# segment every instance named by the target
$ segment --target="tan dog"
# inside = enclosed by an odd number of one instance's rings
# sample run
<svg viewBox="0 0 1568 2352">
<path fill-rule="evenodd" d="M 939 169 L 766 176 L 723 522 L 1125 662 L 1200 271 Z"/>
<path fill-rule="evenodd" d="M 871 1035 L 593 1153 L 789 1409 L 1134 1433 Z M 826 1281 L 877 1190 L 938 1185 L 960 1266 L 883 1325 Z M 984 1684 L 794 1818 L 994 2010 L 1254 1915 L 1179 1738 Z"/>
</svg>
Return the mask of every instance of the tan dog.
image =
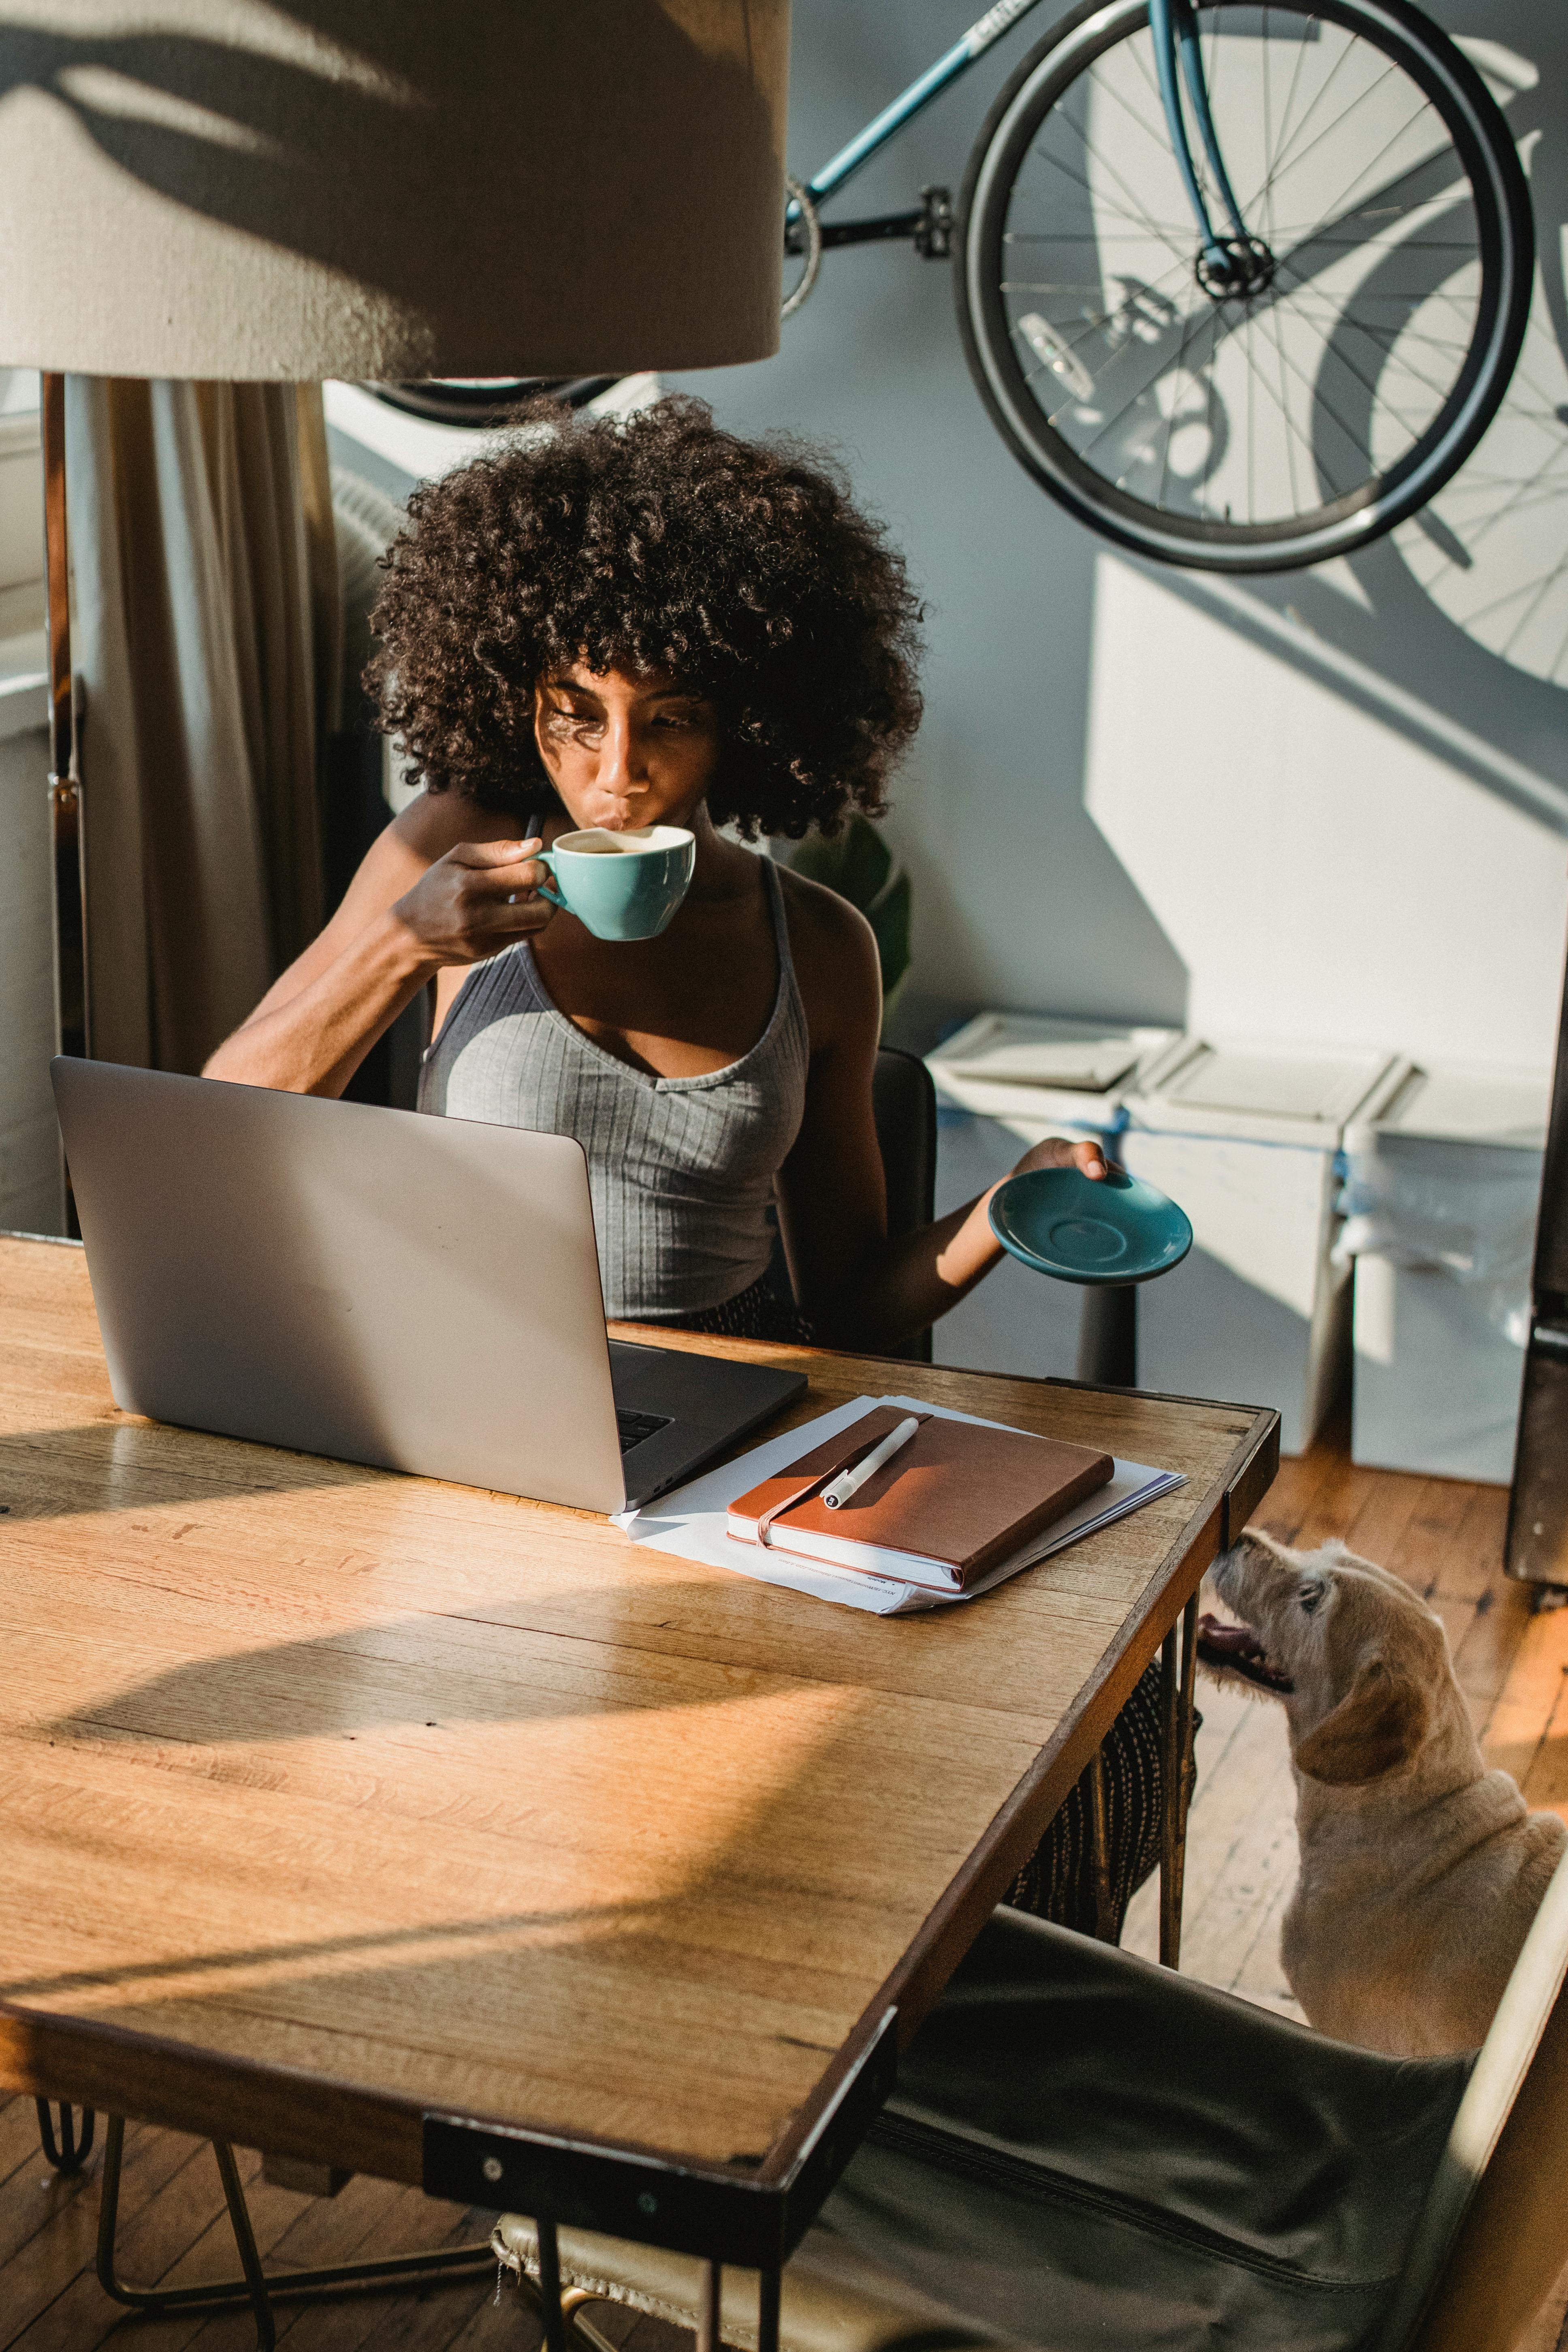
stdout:
<svg viewBox="0 0 1568 2352">
<path fill-rule="evenodd" d="M 1212 1583 L 1237 1624 L 1203 1620 L 1199 1654 L 1211 1675 L 1279 1696 L 1286 1710 L 1298 1788 L 1299 1882 L 1282 1926 L 1284 1971 L 1310 2023 L 1336 2038 L 1396 2055 L 1424 2055 L 1479 2046 L 1568 1835 L 1555 1814 L 1529 1812 L 1512 1778 L 1487 1769 L 1451 1664 L 1442 1622 L 1399 1578 L 1353 1556 L 1339 1542 L 1300 1553 L 1252 1531 L 1216 1564 Z"/>
</svg>

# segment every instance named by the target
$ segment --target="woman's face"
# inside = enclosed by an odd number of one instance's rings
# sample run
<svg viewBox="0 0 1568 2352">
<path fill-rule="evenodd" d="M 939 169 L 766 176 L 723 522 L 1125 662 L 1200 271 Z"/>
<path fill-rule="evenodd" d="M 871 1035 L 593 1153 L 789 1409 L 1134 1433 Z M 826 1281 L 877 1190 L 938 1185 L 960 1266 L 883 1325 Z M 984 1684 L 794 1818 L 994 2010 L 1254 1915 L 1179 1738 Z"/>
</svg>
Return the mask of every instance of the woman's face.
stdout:
<svg viewBox="0 0 1568 2352">
<path fill-rule="evenodd" d="M 576 826 L 626 830 L 665 822 L 690 826 L 717 772 L 721 748 L 720 722 L 713 704 L 687 689 L 670 674 L 595 673 L 580 664 L 540 678 L 535 690 L 535 735 L 540 753 L 552 782 Z"/>
</svg>

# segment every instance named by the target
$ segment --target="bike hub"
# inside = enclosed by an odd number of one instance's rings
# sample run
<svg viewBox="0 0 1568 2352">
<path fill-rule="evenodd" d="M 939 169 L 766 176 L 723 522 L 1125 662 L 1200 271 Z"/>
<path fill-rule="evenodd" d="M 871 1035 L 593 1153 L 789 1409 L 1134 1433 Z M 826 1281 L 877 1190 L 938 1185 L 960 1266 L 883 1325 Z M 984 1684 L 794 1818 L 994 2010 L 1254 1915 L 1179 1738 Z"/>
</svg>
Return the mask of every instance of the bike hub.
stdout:
<svg viewBox="0 0 1568 2352">
<path fill-rule="evenodd" d="M 1231 237 L 1221 239 L 1200 253 L 1194 267 L 1199 286 L 1215 301 L 1253 299 L 1266 291 L 1273 281 L 1276 259 L 1268 246 L 1256 237 Z"/>
</svg>

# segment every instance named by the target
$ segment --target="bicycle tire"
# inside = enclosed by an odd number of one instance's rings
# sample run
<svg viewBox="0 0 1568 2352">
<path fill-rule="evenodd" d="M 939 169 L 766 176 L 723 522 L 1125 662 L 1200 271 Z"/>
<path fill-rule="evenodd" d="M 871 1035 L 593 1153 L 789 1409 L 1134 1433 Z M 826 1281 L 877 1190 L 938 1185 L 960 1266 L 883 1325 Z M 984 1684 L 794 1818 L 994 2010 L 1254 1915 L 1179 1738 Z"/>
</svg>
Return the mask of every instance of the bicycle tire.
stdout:
<svg viewBox="0 0 1568 2352">
<path fill-rule="evenodd" d="M 1365 44 L 1415 89 L 1447 133 L 1474 215 L 1475 298 L 1467 344 L 1433 414 L 1390 463 L 1374 462 L 1370 406 L 1365 478 L 1337 486 L 1329 476 L 1315 504 L 1290 514 L 1237 519 L 1228 501 L 1220 514 L 1166 501 L 1167 470 L 1178 418 L 1170 418 L 1156 497 L 1141 495 L 1096 469 L 1032 391 L 1007 299 L 1017 285 L 1007 278 L 1008 218 L 1030 157 L 1058 163 L 1040 134 L 1063 137 L 1072 92 L 1087 124 L 1093 92 L 1085 78 L 1115 50 L 1148 33 L 1148 0 L 1084 0 L 1026 57 L 999 95 L 971 153 L 960 207 L 955 287 L 961 336 L 975 385 L 1004 441 L 1039 485 L 1078 519 L 1114 543 L 1163 562 L 1243 574 L 1301 568 L 1363 547 L 1416 511 L 1458 469 L 1487 429 L 1507 388 L 1525 332 L 1532 289 L 1533 236 L 1528 187 L 1505 120 L 1470 61 L 1408 0 L 1198 0 L 1212 57 L 1220 31 L 1292 26 L 1291 39 L 1306 45 L 1322 25 Z M 1097 382 L 1069 340 L 1036 312 L 1028 314 L 1036 350 L 1069 395 L 1050 392 L 1059 418 L 1073 402 L 1092 421 L 1082 386 Z M 1279 410 L 1287 417 L 1297 393 L 1285 370 L 1280 314 L 1309 289 L 1304 268 L 1296 285 L 1230 306 L 1229 338 L 1272 316 L 1281 345 Z M 1322 476 L 1322 444 L 1331 435 L 1348 450 L 1354 436 L 1338 413 L 1324 425 L 1321 374 L 1345 364 L 1329 334 L 1311 393 L 1311 455 Z M 1158 378 L 1152 375 L 1140 389 L 1158 415 Z M 1424 164 L 1403 176 L 1441 183 L 1441 173 Z M 1373 240 L 1339 239 L 1346 252 L 1373 251 Z M 1390 359 L 1370 365 L 1370 401 Z M 1444 248 L 1415 243 L 1404 250 L 1427 259 Z M 1226 306 L 1193 304 L 1194 317 L 1212 318 Z M 1273 202 L 1274 167 L 1266 155 L 1265 189 Z M 1199 239 L 1188 215 L 1185 228 L 1194 259 Z M 1159 120 L 1164 163 L 1171 163 L 1169 136 Z M 1048 231 L 1027 235 L 1036 247 L 1052 244 Z M 1185 367 L 1190 341 L 1184 335 L 1176 365 Z M 1218 437 L 1212 398 L 1205 426 Z M 1123 52 L 1148 79 L 1141 53 Z M 1212 347 L 1221 350 L 1221 326 L 1214 325 Z M 1315 230 L 1355 220 L 1354 211 Z M 1094 200 L 1091 170 L 1080 182 Z M 1249 383 L 1247 434 L 1254 431 Z M 1354 326 L 1377 351 L 1368 327 Z"/>
<path fill-rule="evenodd" d="M 421 420 L 470 430 L 503 427 L 513 421 L 518 405 L 532 398 L 550 395 L 574 410 L 585 406 L 623 379 L 611 375 L 569 379 L 540 378 L 480 380 L 440 379 L 365 383 L 360 387 L 390 408 Z"/>
</svg>

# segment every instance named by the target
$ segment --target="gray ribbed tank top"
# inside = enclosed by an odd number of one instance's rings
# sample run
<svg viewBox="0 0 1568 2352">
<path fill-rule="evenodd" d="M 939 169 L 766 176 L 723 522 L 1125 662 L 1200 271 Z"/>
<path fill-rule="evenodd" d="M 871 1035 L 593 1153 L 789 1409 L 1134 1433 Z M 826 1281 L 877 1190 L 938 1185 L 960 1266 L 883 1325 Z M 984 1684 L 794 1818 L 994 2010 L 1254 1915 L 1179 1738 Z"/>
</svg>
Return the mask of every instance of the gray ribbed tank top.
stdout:
<svg viewBox="0 0 1568 2352">
<path fill-rule="evenodd" d="M 777 947 L 779 979 L 772 1013 L 762 1037 L 742 1058 L 710 1074 L 687 1078 L 658 1078 L 631 1067 L 591 1041 L 552 1003 L 527 940 L 474 969 L 425 1059 L 419 1094 L 421 1111 L 575 1137 L 586 1153 L 606 1315 L 629 1319 L 657 1319 L 722 1305 L 762 1276 L 771 1259 L 773 1181 L 795 1139 L 804 1112 L 809 1051 L 806 1022 L 793 966 L 781 883 L 771 860 L 760 860 Z"/>
</svg>

